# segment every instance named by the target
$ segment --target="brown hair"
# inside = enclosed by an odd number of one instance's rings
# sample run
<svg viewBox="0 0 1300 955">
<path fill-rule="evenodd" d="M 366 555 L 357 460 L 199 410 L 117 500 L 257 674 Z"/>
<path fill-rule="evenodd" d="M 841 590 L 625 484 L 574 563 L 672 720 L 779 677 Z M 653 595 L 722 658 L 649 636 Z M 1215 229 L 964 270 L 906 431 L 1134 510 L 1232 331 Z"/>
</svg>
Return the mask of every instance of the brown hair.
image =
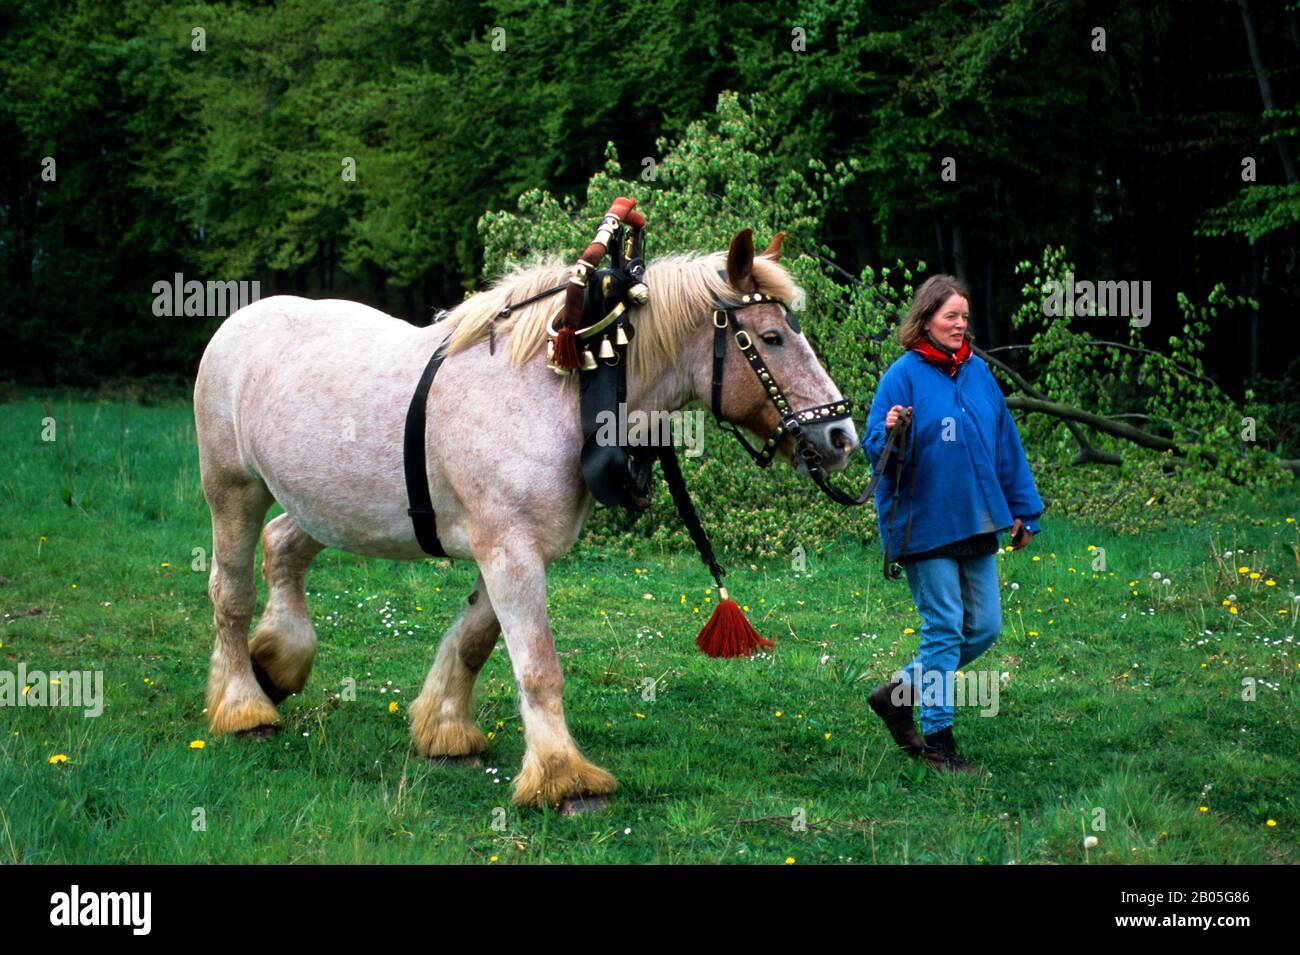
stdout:
<svg viewBox="0 0 1300 955">
<path fill-rule="evenodd" d="M 970 293 L 961 281 L 950 275 L 935 275 L 926 280 L 916 291 L 907 315 L 898 330 L 898 339 L 905 349 L 909 349 L 919 340 L 925 336 L 925 324 L 953 294 L 961 295 L 969 304 L 971 300 Z M 964 337 L 969 341 L 972 337 L 968 323 Z"/>
</svg>

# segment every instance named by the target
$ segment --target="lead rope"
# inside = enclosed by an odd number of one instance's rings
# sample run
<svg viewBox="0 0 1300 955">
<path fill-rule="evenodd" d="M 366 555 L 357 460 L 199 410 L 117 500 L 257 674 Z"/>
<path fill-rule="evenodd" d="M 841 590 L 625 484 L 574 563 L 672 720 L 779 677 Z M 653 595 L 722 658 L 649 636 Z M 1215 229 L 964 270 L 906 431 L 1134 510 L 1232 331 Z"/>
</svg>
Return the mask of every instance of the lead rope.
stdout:
<svg viewBox="0 0 1300 955">
<path fill-rule="evenodd" d="M 678 462 L 675 449 L 670 443 L 659 447 L 659 456 L 665 479 L 675 506 L 703 562 L 708 568 L 718 588 L 719 602 L 697 637 L 696 644 L 701 651 L 712 657 L 750 656 L 756 648 L 771 649 L 775 647 L 774 643 L 761 637 L 746 618 L 740 606 L 731 599 L 722 581 L 725 571 L 718 563 L 705 530 L 691 499 Z"/>
<path fill-rule="evenodd" d="M 913 461 L 912 480 L 909 484 L 909 514 L 903 537 L 901 549 L 896 561 L 891 561 L 889 554 L 889 533 L 896 515 L 907 451 L 911 424 L 910 414 L 904 422 L 899 422 L 891 433 L 891 438 L 882 454 L 883 459 L 890 453 L 889 444 L 896 438 L 896 447 L 893 451 L 895 458 L 895 480 L 892 494 L 890 511 L 881 530 L 884 547 L 884 564 L 883 571 L 885 579 L 894 580 L 899 579 L 900 573 L 894 570 L 892 565 L 901 562 L 910 541 L 910 531 L 912 522 L 915 487 L 915 461 Z M 873 490 L 876 482 L 883 473 L 882 467 L 868 490 Z"/>
</svg>

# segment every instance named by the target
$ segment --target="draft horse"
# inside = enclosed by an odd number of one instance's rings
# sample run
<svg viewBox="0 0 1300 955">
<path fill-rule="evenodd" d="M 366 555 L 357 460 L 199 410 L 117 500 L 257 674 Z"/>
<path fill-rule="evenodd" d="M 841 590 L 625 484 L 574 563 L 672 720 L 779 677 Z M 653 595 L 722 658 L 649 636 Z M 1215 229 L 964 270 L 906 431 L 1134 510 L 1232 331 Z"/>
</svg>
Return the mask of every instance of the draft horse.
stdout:
<svg viewBox="0 0 1300 955">
<path fill-rule="evenodd" d="M 474 721 L 474 681 L 503 632 L 518 691 L 527 751 L 514 783 L 513 802 L 537 807 L 614 792 L 616 778 L 583 756 L 565 724 L 562 675 L 546 607 L 546 567 L 573 545 L 595 504 L 579 472 L 582 437 L 573 380 L 552 373 L 544 353 L 554 306 L 543 298 L 509 309 L 567 280 L 569 268 L 558 260 L 512 272 L 423 328 L 357 303 L 276 295 L 242 307 L 219 327 L 203 354 L 193 394 L 202 485 L 212 516 L 211 598 L 217 635 L 207 685 L 207 715 L 213 735 L 277 726 L 277 702 L 305 687 L 318 647 L 303 588 L 314 557 L 325 547 L 399 561 L 425 558 L 411 525 L 403 478 L 403 424 L 412 389 L 434 348 L 445 344 L 446 359 L 427 397 L 426 475 L 440 540 L 449 558 L 475 561 L 480 571 L 467 605 L 443 638 L 421 691 L 408 710 L 415 749 L 425 757 L 457 757 L 484 752 L 488 740 Z M 628 412 L 675 411 L 695 400 L 756 435 L 804 475 L 842 469 L 858 444 L 849 416 L 805 424 L 796 442 L 780 425 L 799 409 L 847 405 L 789 311 L 801 306 L 803 295 L 779 260 L 781 234 L 757 256 L 749 229 L 737 233 L 726 253 L 667 256 L 650 263 L 645 273 L 651 296 L 636 312 L 637 333 L 627 352 Z M 260 533 L 268 602 L 250 639 L 255 604 L 254 553 Z M 743 332 L 717 324 L 720 312 L 744 323 Z M 780 409 L 765 381 L 781 382 Z M 285 511 L 262 526 L 273 500 Z"/>
</svg>

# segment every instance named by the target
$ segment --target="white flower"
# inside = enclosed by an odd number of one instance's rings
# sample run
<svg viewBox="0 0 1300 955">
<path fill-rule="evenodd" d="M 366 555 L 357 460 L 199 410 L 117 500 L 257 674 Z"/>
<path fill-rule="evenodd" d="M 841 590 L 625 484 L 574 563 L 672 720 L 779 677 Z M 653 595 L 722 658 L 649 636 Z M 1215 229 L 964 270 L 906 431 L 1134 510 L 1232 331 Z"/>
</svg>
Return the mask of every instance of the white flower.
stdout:
<svg viewBox="0 0 1300 955">
<path fill-rule="evenodd" d="M 1009 585 L 1011 590 L 1016 591 L 1019 589 L 1019 585 L 1017 582 L 1013 582 Z"/>
<path fill-rule="evenodd" d="M 1158 571 L 1153 571 L 1151 577 L 1157 580 L 1161 579 L 1162 574 Z"/>
</svg>

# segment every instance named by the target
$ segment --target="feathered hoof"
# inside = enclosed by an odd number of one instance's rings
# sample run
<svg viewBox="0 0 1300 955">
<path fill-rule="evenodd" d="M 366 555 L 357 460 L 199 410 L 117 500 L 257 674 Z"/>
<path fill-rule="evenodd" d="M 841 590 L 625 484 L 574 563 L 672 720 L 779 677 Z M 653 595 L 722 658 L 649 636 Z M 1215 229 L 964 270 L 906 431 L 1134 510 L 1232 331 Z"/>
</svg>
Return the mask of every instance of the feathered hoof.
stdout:
<svg viewBox="0 0 1300 955">
<path fill-rule="evenodd" d="M 511 801 L 516 805 L 539 808 L 545 805 L 567 810 L 565 805 L 568 801 L 575 814 L 605 807 L 598 802 L 618 789 L 618 782 L 611 774 L 573 752 L 537 756 L 527 753 L 520 773 L 515 782 L 515 791 Z"/>
<path fill-rule="evenodd" d="M 475 757 L 487 749 L 488 741 L 481 729 L 473 722 L 451 719 L 441 714 L 437 704 L 431 704 L 418 697 L 411 705 L 409 713 L 412 740 L 417 751 L 423 756 L 434 759 L 449 757 Z"/>
<path fill-rule="evenodd" d="M 277 726 L 281 721 L 275 705 L 259 691 L 257 696 L 251 694 L 231 699 L 224 695 L 217 702 L 209 701 L 208 716 L 210 731 L 213 735 L 242 734 Z"/>
<path fill-rule="evenodd" d="M 286 697 L 303 689 L 310 674 L 315 655 L 313 643 L 292 644 L 277 631 L 264 624 L 255 631 L 250 641 L 249 650 L 254 674 L 263 690 L 275 705 L 282 702 Z"/>
</svg>

